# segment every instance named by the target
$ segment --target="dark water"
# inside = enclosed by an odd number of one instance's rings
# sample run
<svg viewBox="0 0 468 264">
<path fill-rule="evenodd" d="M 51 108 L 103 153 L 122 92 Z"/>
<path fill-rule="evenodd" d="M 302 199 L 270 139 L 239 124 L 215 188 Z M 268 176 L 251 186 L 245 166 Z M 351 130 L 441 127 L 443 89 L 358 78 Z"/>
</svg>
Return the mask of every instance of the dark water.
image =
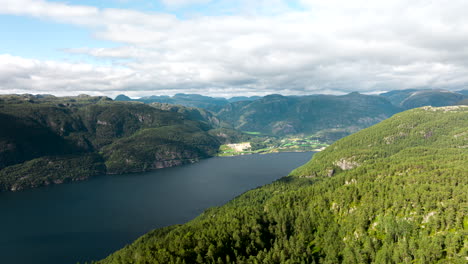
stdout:
<svg viewBox="0 0 468 264">
<path fill-rule="evenodd" d="M 0 263 L 22 264 L 37 263 L 57 264 L 81 262 L 100 259 L 121 248 L 145 233 L 155 228 L 187 222 L 209 207 L 222 205 L 236 196 L 250 189 L 269 183 L 286 175 L 293 169 L 307 162 L 313 153 L 286 153 L 262 155 L 253 155 L 223 158 L 212 158 L 190 165 L 159 170 L 147 173 L 116 176 L 101 176 L 88 181 L 47 187 L 15 193 L 0 193 Z"/>
</svg>

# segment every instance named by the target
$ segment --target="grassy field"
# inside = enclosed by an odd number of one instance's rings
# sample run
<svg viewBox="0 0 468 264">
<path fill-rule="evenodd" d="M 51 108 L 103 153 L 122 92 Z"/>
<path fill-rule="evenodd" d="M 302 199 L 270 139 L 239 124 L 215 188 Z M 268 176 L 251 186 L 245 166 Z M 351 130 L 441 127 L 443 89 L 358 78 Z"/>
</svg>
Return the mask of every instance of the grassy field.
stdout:
<svg viewBox="0 0 468 264">
<path fill-rule="evenodd" d="M 250 135 L 262 135 L 262 133 L 261 132 L 249 131 L 241 131 L 244 133 Z"/>
<path fill-rule="evenodd" d="M 219 151 L 218 156 L 232 156 L 241 155 L 262 153 L 264 154 L 268 153 L 281 152 L 298 152 L 315 151 L 319 151 L 328 146 L 328 144 L 315 139 L 311 139 L 308 137 L 288 137 L 280 139 L 274 140 L 270 138 L 265 139 L 264 141 L 256 144 L 252 144 L 252 147 L 246 149 L 240 150 L 233 147 L 229 144 L 221 145 Z M 243 142 L 240 144 L 246 144 L 251 142 Z"/>
</svg>

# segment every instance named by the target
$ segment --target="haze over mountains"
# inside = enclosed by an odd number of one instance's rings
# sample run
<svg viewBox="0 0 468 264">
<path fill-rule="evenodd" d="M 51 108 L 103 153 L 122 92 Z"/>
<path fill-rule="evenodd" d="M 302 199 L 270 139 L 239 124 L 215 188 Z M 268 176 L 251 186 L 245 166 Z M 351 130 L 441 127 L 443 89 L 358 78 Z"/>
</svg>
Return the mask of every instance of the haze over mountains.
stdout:
<svg viewBox="0 0 468 264">
<path fill-rule="evenodd" d="M 424 106 L 433 106 L 437 107 L 442 106 L 454 105 L 463 100 L 467 98 L 467 91 L 462 91 L 454 92 L 446 90 L 424 90 L 408 89 L 410 90 L 391 91 L 380 95 L 388 98 L 393 105 L 399 106 L 405 109 L 409 109 Z"/>
<path fill-rule="evenodd" d="M 114 99 L 117 101 L 137 101 L 145 103 L 153 103 L 155 102 L 181 105 L 189 107 L 194 107 L 203 108 L 214 111 L 218 111 L 224 106 L 232 102 L 243 101 L 252 101 L 260 98 L 259 96 L 245 97 L 241 96 L 237 97 L 233 97 L 229 99 L 217 97 L 213 97 L 205 96 L 197 94 L 177 94 L 173 96 L 154 96 L 142 97 L 138 99 L 132 99 L 124 95 L 119 95 Z"/>
<path fill-rule="evenodd" d="M 404 90 L 390 92 L 380 95 L 364 95 L 357 93 L 339 96 L 327 95 L 295 96 L 270 95 L 263 97 L 214 98 L 200 95 L 180 94 L 172 97 L 156 96 L 124 102 L 131 99 L 121 95 L 114 101 L 106 97 L 77 96 L 60 98 L 48 95 L 14 95 L 0 96 L 0 117 L 3 128 L 0 132 L 0 190 L 17 190 L 68 181 L 81 180 L 97 175 L 144 171 L 194 162 L 200 159 L 216 155 L 221 144 L 253 140 L 253 137 L 272 136 L 280 138 L 287 135 L 310 136 L 325 142 L 331 142 L 384 120 L 405 109 L 426 105 L 440 106 L 461 103 L 466 96 L 459 93 L 437 90 Z"/>
<path fill-rule="evenodd" d="M 254 101 L 243 101 L 229 104 L 223 108 L 218 112 L 218 116 L 222 119 L 233 124 L 235 128 L 244 131 L 258 131 L 263 133 L 276 135 L 297 134 L 312 134 L 326 130 L 334 130 L 338 132 L 350 133 L 369 126 L 387 118 L 400 111 L 400 108 L 396 107 L 386 100 L 377 96 L 362 95 L 357 92 L 342 96 L 320 95 L 313 96 L 287 97 L 279 95 L 270 95 Z"/>
<path fill-rule="evenodd" d="M 397 90 L 375 95 L 365 95 L 354 92 L 343 96 L 323 95 L 295 96 L 270 95 L 262 97 L 243 97 L 227 99 L 204 96 L 193 94 L 178 94 L 172 97 L 162 96 L 145 97 L 138 99 L 131 99 L 121 94 L 114 100 L 137 101 L 148 103 L 155 102 L 177 104 L 193 107 L 201 107 L 215 112 L 220 119 L 230 124 L 236 129 L 243 131 L 253 131 L 273 135 L 301 134 L 311 134 L 328 130 L 326 134 L 334 140 L 374 124 L 404 110 L 425 106 L 446 106 L 458 104 L 468 97 L 466 91 L 454 92 L 446 90 L 422 90 L 411 89 L 407 90 Z"/>
<path fill-rule="evenodd" d="M 405 90 L 394 90 L 379 94 L 381 96 L 386 98 L 393 104 L 404 109 L 408 109 L 427 105 L 436 106 L 440 106 L 453 105 L 462 100 L 468 96 L 468 90 L 452 91 L 440 89 L 407 89 Z M 158 102 L 162 103 L 177 104 L 192 107 L 196 107 L 205 108 L 216 112 L 220 110 L 222 106 L 241 101 L 255 101 L 264 97 L 256 96 L 247 97 L 243 96 L 233 97 L 228 99 L 220 97 L 213 97 L 196 94 L 177 94 L 173 96 L 150 96 L 134 99 L 122 94 L 115 98 L 116 101 L 137 101 L 147 103 Z M 303 96 L 284 96 L 287 97 L 305 97 Z M 319 96 L 317 95 L 309 95 L 312 96 Z"/>
</svg>

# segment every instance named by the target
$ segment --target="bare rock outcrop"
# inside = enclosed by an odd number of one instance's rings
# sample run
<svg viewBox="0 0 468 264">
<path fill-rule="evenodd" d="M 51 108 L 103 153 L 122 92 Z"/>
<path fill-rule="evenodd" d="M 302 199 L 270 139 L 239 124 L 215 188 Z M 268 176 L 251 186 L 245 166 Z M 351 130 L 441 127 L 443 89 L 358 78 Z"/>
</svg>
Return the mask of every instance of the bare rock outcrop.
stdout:
<svg viewBox="0 0 468 264">
<path fill-rule="evenodd" d="M 334 161 L 334 165 L 338 166 L 339 167 L 343 170 L 349 170 L 358 167 L 360 164 L 353 160 L 353 158 L 347 158 L 349 159 L 343 158 L 339 160 L 335 162 Z"/>
</svg>

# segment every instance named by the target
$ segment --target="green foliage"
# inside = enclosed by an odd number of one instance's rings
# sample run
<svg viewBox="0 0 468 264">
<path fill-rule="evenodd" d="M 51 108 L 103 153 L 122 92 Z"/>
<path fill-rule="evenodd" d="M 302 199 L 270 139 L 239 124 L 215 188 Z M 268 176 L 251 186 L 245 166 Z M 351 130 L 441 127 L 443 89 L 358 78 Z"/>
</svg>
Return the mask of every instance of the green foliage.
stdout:
<svg viewBox="0 0 468 264">
<path fill-rule="evenodd" d="M 224 127 L 222 128 L 216 128 L 209 131 L 210 135 L 212 135 L 218 138 L 222 144 L 228 144 L 242 142 L 251 141 L 256 139 L 257 137 L 246 134 L 237 130 Z"/>
<path fill-rule="evenodd" d="M 383 121 L 370 129 L 365 129 L 338 141 L 328 148 L 314 156 L 310 162 L 292 172 L 291 175 L 304 176 L 322 176 L 328 174 L 328 170 L 341 170 L 339 164 L 348 163 L 351 167 L 354 164 L 366 164 L 378 161 L 383 158 L 387 158 L 413 146 L 422 146 L 436 150 L 448 148 L 459 148 L 464 149 L 468 144 L 465 133 L 468 122 L 468 117 L 466 107 L 452 106 L 454 107 L 438 108 L 426 107 L 412 110 L 396 115 L 390 119 Z"/>
<path fill-rule="evenodd" d="M 177 125 L 143 129 L 129 137 L 118 140 L 111 144 L 103 148 L 101 153 L 105 157 L 108 173 L 117 174 L 127 172 L 135 172 L 151 170 L 159 168 L 170 167 L 187 163 L 191 163 L 206 157 L 213 156 L 216 152 L 219 142 L 216 138 L 211 136 L 199 127 L 196 122 L 189 122 L 190 124 Z"/>
<path fill-rule="evenodd" d="M 247 192 L 223 206 L 209 209 L 195 219 L 187 223 L 150 232 L 131 244 L 98 263 L 341 263 L 465 263 L 468 252 L 467 236 L 468 194 L 468 107 L 426 108 L 404 112 L 384 122 L 336 142 L 321 153 L 315 155 L 309 163 L 293 172 L 292 176 L 286 177 L 269 185 Z"/>
<path fill-rule="evenodd" d="M 293 96 L 288 97 L 279 95 L 269 95 L 254 101 L 244 101 L 232 103 L 226 106 L 218 112 L 219 118 L 234 125 L 235 128 L 244 131 L 253 131 L 267 135 L 277 135 L 281 136 L 295 134 L 314 134 L 321 131 L 325 134 L 328 130 L 337 129 L 346 132 L 343 136 L 374 124 L 402 110 L 392 105 L 389 101 L 382 97 L 363 95 L 356 93 L 352 93 L 344 96 L 320 95 L 295 97 Z"/>
<path fill-rule="evenodd" d="M 260 135 L 263 133 L 259 132 L 247 131 L 243 131 L 243 133 L 251 135 Z"/>
<path fill-rule="evenodd" d="M 221 145 L 218 155 L 221 156 L 230 156 L 250 154 L 260 153 L 265 154 L 265 153 L 286 152 L 297 152 L 318 151 L 329 145 L 328 144 L 318 141 L 315 136 L 311 137 L 282 137 L 282 138 L 270 136 L 254 136 L 250 138 L 249 142 L 241 142 L 245 144 L 250 144 L 250 147 L 240 150 L 228 145 Z"/>
<path fill-rule="evenodd" d="M 214 155 L 218 149 L 220 144 L 217 138 L 207 132 L 216 121 L 211 113 L 195 109 L 166 110 L 140 103 L 128 102 L 115 102 L 105 97 L 92 97 L 83 95 L 76 97 L 65 97 L 21 95 L 0 96 L 0 122 L 3 126 L 0 130 L 0 190 L 16 190 L 70 180 L 85 179 L 96 174 L 134 172 L 178 165 Z M 51 158 L 59 160 L 62 165 L 48 165 Z M 92 155 L 93 161 L 88 160 Z M 68 169 L 70 174 L 64 173 Z M 57 167 L 66 169 L 53 169 Z"/>
<path fill-rule="evenodd" d="M 466 99 L 466 95 L 463 94 L 463 91 L 455 92 L 450 91 L 446 90 L 421 90 L 409 89 L 407 90 L 402 90 L 392 91 L 382 94 L 381 95 L 389 99 L 394 105 L 408 109 L 425 106 L 432 106 L 437 107 L 454 105 L 461 100 Z"/>
<path fill-rule="evenodd" d="M 98 154 L 90 154 L 55 156 L 47 156 L 35 159 L 19 164 L 7 167 L 0 171 L 0 191 L 6 191 L 10 190 L 15 191 L 47 185 L 67 182 L 84 180 L 94 176 L 105 174 L 106 170 L 102 159 Z"/>
<path fill-rule="evenodd" d="M 199 121 L 204 122 L 208 124 L 214 128 L 230 128 L 231 126 L 218 118 L 216 116 L 213 112 L 201 108 L 189 107 L 178 105 L 163 103 L 151 103 L 150 106 L 159 109 L 166 111 L 172 112 L 176 112 L 182 114 L 191 120 Z"/>
</svg>

